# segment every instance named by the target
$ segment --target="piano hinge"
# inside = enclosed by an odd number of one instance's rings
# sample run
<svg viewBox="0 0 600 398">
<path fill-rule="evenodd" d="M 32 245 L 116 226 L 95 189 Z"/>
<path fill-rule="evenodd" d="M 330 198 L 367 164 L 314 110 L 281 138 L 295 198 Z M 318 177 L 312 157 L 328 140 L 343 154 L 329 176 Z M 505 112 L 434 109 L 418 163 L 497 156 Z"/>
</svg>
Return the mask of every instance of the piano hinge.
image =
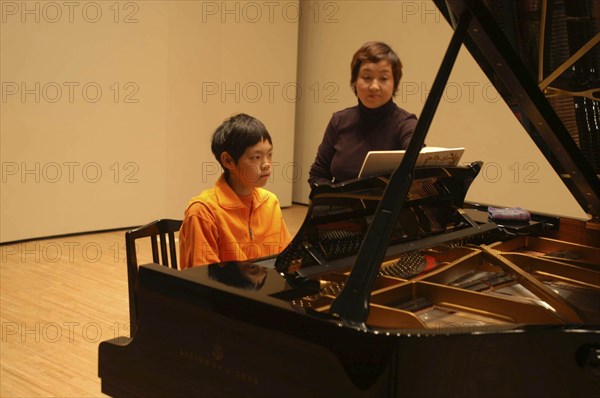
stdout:
<svg viewBox="0 0 600 398">
<path fill-rule="evenodd" d="M 591 220 L 586 222 L 586 229 L 598 231 L 600 231 L 600 219 L 595 218 Z"/>
</svg>

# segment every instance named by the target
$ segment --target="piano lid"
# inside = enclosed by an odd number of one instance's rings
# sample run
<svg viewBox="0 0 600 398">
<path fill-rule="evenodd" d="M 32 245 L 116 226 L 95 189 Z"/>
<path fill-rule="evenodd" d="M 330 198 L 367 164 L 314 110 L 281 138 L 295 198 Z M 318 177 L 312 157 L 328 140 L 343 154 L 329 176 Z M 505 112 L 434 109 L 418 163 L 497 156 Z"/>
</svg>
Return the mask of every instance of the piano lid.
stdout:
<svg viewBox="0 0 600 398">
<path fill-rule="evenodd" d="M 600 5 L 592 0 L 536 2 L 474 0 L 433 0 L 454 30 L 460 20 L 471 17 L 464 44 L 503 98 L 514 111 L 527 132 L 583 209 L 598 221 L 600 217 L 600 77 Z M 547 4 L 553 5 L 549 10 Z"/>
</svg>

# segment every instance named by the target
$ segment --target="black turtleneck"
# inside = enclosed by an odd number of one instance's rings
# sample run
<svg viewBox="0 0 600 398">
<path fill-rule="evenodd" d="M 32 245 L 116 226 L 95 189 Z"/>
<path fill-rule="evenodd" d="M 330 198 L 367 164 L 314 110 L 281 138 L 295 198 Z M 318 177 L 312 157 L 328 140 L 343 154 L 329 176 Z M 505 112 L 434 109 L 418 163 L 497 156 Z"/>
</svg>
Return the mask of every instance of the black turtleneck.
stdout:
<svg viewBox="0 0 600 398">
<path fill-rule="evenodd" d="M 309 183 L 338 182 L 345 181 L 357 177 L 365 155 L 372 150 L 391 150 L 406 149 L 415 129 L 417 122 L 416 116 L 398 107 L 391 99 L 390 101 L 378 108 L 371 109 L 366 107 L 359 101 L 358 105 L 334 113 L 328 125 L 309 174 Z"/>
<path fill-rule="evenodd" d="M 379 122 L 388 116 L 396 107 L 396 105 L 391 98 L 387 103 L 378 108 L 366 108 L 359 99 L 358 104 L 358 109 L 361 122 L 368 124 L 375 124 Z"/>
</svg>

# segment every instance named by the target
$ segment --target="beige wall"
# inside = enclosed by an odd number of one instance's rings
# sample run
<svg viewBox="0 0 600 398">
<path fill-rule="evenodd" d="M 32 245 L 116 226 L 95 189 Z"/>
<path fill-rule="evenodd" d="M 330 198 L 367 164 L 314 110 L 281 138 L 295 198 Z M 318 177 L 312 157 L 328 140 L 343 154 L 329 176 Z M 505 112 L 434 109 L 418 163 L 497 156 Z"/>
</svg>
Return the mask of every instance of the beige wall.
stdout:
<svg viewBox="0 0 600 398">
<path fill-rule="evenodd" d="M 388 42 L 398 53 L 404 65 L 404 75 L 396 101 L 398 105 L 419 115 L 453 31 L 429 1 L 337 1 L 335 5 L 335 20 L 330 23 L 306 23 L 300 25 L 300 36 L 298 77 L 300 85 L 312 85 L 318 82 L 320 87 L 335 87 L 336 91 L 334 97 L 325 97 L 325 89 L 317 101 L 305 95 L 298 104 L 296 121 L 295 160 L 303 175 L 294 184 L 294 201 L 305 203 L 310 192 L 307 182 L 308 172 L 328 121 L 333 112 L 356 104 L 356 99 L 349 87 L 351 57 L 358 47 L 368 40 L 382 40 Z M 427 144 L 431 146 L 466 147 L 462 161 L 482 160 L 486 164 L 467 197 L 468 201 L 503 206 L 518 206 L 541 212 L 583 218 L 587 217 L 526 133 L 464 47 L 459 56 L 427 138 Z"/>
<path fill-rule="evenodd" d="M 2 166 L 0 242 L 137 225 L 162 217 L 181 218 L 187 199 L 213 184 L 219 172 L 209 148 L 210 134 L 223 119 L 237 112 L 247 112 L 263 120 L 274 138 L 276 162 L 273 178 L 267 187 L 276 193 L 285 207 L 293 201 L 306 203 L 308 195 L 307 173 L 330 116 L 335 111 L 357 103 L 349 85 L 349 62 L 354 51 L 366 40 L 385 40 L 398 52 L 405 66 L 401 91 L 396 99 L 399 105 L 419 115 L 452 32 L 430 1 L 346 1 L 301 1 L 298 15 L 298 1 L 241 1 L 1 2 L 0 67 L 2 90 L 0 117 L 0 153 Z M 462 51 L 427 140 L 430 146 L 466 146 L 464 161 L 482 160 L 487 163 L 468 197 L 471 201 L 509 206 L 520 206 L 543 212 L 579 217 L 586 217 L 469 56 Z"/>
<path fill-rule="evenodd" d="M 298 18 L 298 1 L 287 1 L 268 6 L 261 2 L 140 1 L 124 2 L 22 2 L 2 1 L 1 52 L 2 107 L 1 112 L 1 152 L 2 172 L 0 241 L 5 242 L 38 237 L 139 225 L 161 217 L 181 218 L 189 198 L 212 185 L 220 172 L 210 150 L 210 135 L 222 120 L 236 112 L 245 112 L 262 119 L 273 136 L 277 167 L 268 188 L 276 193 L 285 207 L 291 204 L 292 181 L 283 174 L 292 169 Z"/>
</svg>

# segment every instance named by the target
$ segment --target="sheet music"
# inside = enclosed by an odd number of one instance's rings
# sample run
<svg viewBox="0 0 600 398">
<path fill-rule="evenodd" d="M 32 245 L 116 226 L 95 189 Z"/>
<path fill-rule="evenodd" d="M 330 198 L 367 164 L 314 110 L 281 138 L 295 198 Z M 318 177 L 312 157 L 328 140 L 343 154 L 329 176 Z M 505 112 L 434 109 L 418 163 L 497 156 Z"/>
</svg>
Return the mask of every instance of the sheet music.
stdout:
<svg viewBox="0 0 600 398">
<path fill-rule="evenodd" d="M 406 151 L 404 150 L 394 150 L 390 151 L 369 151 L 365 157 L 360 171 L 358 177 L 368 177 L 385 174 L 389 174 L 395 170 L 402 160 Z M 460 148 L 424 147 L 421 151 L 417 160 L 416 167 L 438 166 L 457 166 L 466 148 Z"/>
</svg>

